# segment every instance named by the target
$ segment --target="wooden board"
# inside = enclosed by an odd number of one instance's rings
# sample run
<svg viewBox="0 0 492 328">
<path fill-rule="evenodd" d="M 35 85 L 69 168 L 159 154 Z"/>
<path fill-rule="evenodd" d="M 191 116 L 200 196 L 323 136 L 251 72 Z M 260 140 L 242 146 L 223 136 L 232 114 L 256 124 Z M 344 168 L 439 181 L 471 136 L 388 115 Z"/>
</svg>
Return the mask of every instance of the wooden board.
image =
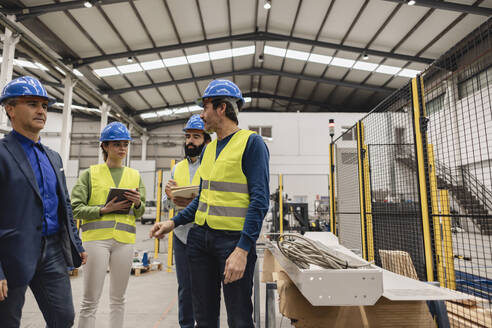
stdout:
<svg viewBox="0 0 492 328">
<path fill-rule="evenodd" d="M 403 251 L 393 250 L 379 250 L 379 254 L 382 262 L 382 267 L 387 270 L 410 278 L 418 280 L 418 276 L 410 256 L 407 252 Z"/>
<path fill-rule="evenodd" d="M 425 301 L 390 301 L 382 296 L 374 306 L 312 306 L 309 302 L 300 292 L 285 272 L 281 271 L 272 275 L 277 279 L 277 288 L 280 300 L 279 307 L 280 312 L 285 316 L 295 321 L 293 325 L 297 328 L 334 327 L 392 327 L 425 328 L 423 327 L 435 328 L 434 322 L 431 316 Z"/>
<path fill-rule="evenodd" d="M 472 323 L 487 327 L 492 327 L 492 313 L 488 310 L 477 307 L 467 307 L 463 306 L 450 302 L 446 302 L 447 312 L 460 317 Z"/>
</svg>

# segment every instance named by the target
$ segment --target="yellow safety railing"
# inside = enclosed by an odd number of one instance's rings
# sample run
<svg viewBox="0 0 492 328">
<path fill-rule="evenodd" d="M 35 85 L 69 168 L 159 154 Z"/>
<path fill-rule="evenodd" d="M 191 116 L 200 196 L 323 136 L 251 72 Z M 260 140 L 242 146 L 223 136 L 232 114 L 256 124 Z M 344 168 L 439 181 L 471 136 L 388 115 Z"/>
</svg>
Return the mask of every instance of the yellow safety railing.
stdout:
<svg viewBox="0 0 492 328">
<path fill-rule="evenodd" d="M 419 189 L 422 220 L 422 224 L 424 244 L 424 248 L 426 271 L 426 276 L 428 281 L 434 281 L 433 270 L 431 236 L 430 231 L 427 187 L 423 141 L 421 126 L 421 117 L 425 117 L 425 108 L 423 103 L 422 106 L 422 116 L 421 113 L 421 99 L 424 99 L 423 94 L 423 82 L 421 78 L 413 78 L 412 83 L 413 113 L 416 151 L 418 178 Z"/>
<path fill-rule="evenodd" d="M 162 192 L 162 170 L 157 171 L 157 177 L 158 181 L 157 186 L 157 191 L 156 212 L 156 218 L 155 222 L 157 223 L 161 221 L 161 212 Z M 158 260 L 159 254 L 159 249 L 160 243 L 159 239 L 155 238 L 154 245 L 154 259 Z"/>
<path fill-rule="evenodd" d="M 168 235 L 168 249 L 167 268 L 167 272 L 172 272 L 173 260 L 173 231 L 171 231 Z M 172 207 L 169 211 L 169 219 L 171 219 L 174 215 L 174 210 Z M 175 165 L 175 160 L 172 160 L 171 163 L 170 169 L 172 173 L 172 171 Z"/>
<path fill-rule="evenodd" d="M 448 190 L 439 190 L 440 200 L 440 210 L 443 232 L 444 253 L 445 263 L 446 283 L 446 287 L 452 289 L 456 289 L 456 284 L 454 263 L 454 259 L 453 244 L 451 232 L 451 218 L 448 216 L 450 212 L 449 195 Z"/>
<path fill-rule="evenodd" d="M 442 256 L 442 246 L 441 229 L 440 216 L 439 218 L 438 194 L 436 172 L 433 145 L 428 143 L 428 157 L 429 175 L 429 179 L 431 195 L 432 217 L 434 237 L 435 252 L 435 256 L 437 269 L 437 275 L 440 286 L 444 287 L 445 285 L 444 266 Z"/>
<path fill-rule="evenodd" d="M 282 174 L 279 174 L 279 230 L 280 234 L 283 234 L 283 178 Z"/>
<path fill-rule="evenodd" d="M 337 235 L 336 227 L 335 206 L 335 193 L 334 189 L 335 177 L 334 166 L 335 168 L 334 161 L 334 152 L 335 144 L 332 142 L 329 147 L 329 159 L 330 163 L 329 178 L 330 205 L 330 231 L 335 235 Z"/>
<path fill-rule="evenodd" d="M 361 230 L 362 252 L 363 258 L 367 260 L 368 259 L 367 252 L 366 241 L 365 214 L 365 207 L 364 196 L 365 198 L 364 189 L 364 182 L 365 182 L 363 170 L 364 168 L 364 161 L 362 152 L 363 150 L 362 122 L 358 121 L 357 124 L 357 149 L 358 165 L 359 187 L 359 198 L 360 212 Z"/>
</svg>

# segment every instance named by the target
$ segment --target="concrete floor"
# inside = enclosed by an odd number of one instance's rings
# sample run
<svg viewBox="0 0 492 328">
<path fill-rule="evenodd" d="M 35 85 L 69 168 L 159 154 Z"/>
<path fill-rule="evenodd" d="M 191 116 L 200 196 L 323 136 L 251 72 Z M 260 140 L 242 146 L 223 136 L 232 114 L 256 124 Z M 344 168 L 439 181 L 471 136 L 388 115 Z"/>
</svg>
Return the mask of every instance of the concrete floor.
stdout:
<svg viewBox="0 0 492 328">
<path fill-rule="evenodd" d="M 178 327 L 177 300 L 177 285 L 175 272 L 167 272 L 165 266 L 163 271 L 153 271 L 142 274 L 138 277 L 131 275 L 126 296 L 127 301 L 126 305 L 125 326 L 129 328 L 142 327 L 154 328 L 161 327 L 169 328 Z M 21 327 L 32 328 L 45 328 L 45 323 L 32 293 L 28 290 L 22 318 Z M 103 328 L 108 327 L 109 317 L 109 285 L 106 280 L 99 306 L 96 326 Z M 76 314 L 75 325 L 76 328 L 78 323 L 78 316 L 83 290 L 83 267 L 77 277 L 71 277 L 73 297 Z M 136 250 L 147 250 L 153 253 L 154 241 L 147 238 L 150 225 L 144 226 L 137 222 L 137 235 Z M 261 326 L 264 327 L 265 299 L 265 287 L 262 283 L 260 294 L 261 298 Z M 167 262 L 167 239 L 161 243 L 160 259 L 165 265 Z M 288 318 L 283 318 L 277 313 L 276 327 L 291 327 Z M 227 315 L 222 301 L 220 321 L 221 327 L 227 327 Z"/>
</svg>

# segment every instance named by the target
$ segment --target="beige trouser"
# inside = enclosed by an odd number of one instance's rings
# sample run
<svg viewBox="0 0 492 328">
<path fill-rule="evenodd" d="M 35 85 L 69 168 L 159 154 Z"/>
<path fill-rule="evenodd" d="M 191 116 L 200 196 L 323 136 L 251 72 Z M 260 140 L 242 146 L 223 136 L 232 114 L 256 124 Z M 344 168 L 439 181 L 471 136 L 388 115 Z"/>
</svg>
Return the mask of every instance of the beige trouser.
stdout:
<svg viewBox="0 0 492 328">
<path fill-rule="evenodd" d="M 87 264 L 83 267 L 84 285 L 84 291 L 79 320 L 79 328 L 96 328 L 95 321 L 97 308 L 101 295 L 108 266 L 110 271 L 110 328 L 119 328 L 123 327 L 125 304 L 125 294 L 131 270 L 131 266 L 133 258 L 134 244 L 127 244 L 121 243 L 113 239 L 83 242 L 83 246 L 88 254 L 88 259 Z M 98 323 L 98 327 L 102 326 Z"/>
</svg>

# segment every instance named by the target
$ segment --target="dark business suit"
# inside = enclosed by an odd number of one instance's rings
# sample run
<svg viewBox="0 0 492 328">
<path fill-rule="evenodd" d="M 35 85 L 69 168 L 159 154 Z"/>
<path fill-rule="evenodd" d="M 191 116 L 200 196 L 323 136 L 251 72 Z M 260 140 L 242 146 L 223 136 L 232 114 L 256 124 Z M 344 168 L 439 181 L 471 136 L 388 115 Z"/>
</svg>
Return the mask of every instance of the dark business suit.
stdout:
<svg viewBox="0 0 492 328">
<path fill-rule="evenodd" d="M 33 171 L 22 146 L 11 132 L 0 141 L 0 280 L 7 279 L 9 291 L 7 300 L 0 302 L 0 319 L 2 327 L 15 327 L 24 303 L 24 295 L 27 285 L 31 287 L 49 327 L 53 326 L 70 327 L 74 317 L 70 286 L 66 266 L 78 267 L 82 264 L 79 253 L 84 251 L 74 223 L 62 162 L 59 154 L 45 146 L 42 147 L 50 162 L 57 179 L 59 233 L 48 238 L 42 236 L 43 213 L 43 203 Z"/>
</svg>

